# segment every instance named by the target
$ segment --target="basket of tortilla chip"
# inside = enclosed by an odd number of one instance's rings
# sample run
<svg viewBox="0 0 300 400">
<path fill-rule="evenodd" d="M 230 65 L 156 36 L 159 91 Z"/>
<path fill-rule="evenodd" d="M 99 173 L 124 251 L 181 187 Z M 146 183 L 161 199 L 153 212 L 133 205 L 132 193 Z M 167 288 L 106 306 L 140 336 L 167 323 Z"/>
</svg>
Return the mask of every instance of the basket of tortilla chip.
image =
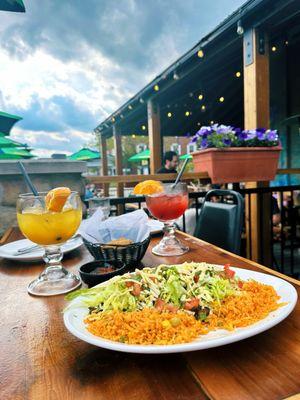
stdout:
<svg viewBox="0 0 300 400">
<path fill-rule="evenodd" d="M 116 217 L 112 217 L 105 220 L 101 220 L 101 212 L 97 210 L 92 217 L 85 221 L 81 226 L 79 231 L 83 239 L 85 245 L 91 254 L 96 260 L 117 261 L 125 264 L 129 267 L 135 268 L 144 256 L 150 242 L 150 228 L 148 224 L 148 216 L 144 211 L 140 210 Z"/>
</svg>

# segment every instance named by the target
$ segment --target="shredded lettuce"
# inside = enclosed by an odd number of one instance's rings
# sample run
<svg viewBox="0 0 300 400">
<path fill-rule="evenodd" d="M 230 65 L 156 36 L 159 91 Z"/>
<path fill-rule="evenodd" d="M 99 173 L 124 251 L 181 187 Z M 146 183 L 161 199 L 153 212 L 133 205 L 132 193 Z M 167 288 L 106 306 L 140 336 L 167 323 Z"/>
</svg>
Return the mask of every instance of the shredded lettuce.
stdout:
<svg viewBox="0 0 300 400">
<path fill-rule="evenodd" d="M 198 298 L 200 307 L 211 307 L 215 302 L 220 303 L 225 297 L 233 294 L 240 290 L 238 286 L 238 279 L 228 279 L 224 274 L 223 268 L 215 265 L 204 263 L 186 263 L 178 265 L 161 265 L 155 268 L 145 268 L 142 270 L 137 270 L 133 273 L 115 277 L 100 286 L 89 289 L 82 289 L 71 293 L 66 296 L 67 301 L 78 297 L 79 304 L 89 307 L 91 311 L 99 312 L 112 310 L 125 311 L 132 311 L 155 306 L 158 299 L 162 300 L 165 304 L 170 304 L 183 309 L 187 301 Z"/>
</svg>

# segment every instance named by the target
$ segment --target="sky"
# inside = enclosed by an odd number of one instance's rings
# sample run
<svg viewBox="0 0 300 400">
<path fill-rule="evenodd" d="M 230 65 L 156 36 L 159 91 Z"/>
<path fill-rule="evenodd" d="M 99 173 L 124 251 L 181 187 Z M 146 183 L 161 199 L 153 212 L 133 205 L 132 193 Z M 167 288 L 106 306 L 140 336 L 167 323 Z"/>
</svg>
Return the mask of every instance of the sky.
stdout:
<svg viewBox="0 0 300 400">
<path fill-rule="evenodd" d="M 23 0 L 26 8 L 26 14 L 0 11 L 0 110 L 21 116 L 23 120 L 17 123 L 11 131 L 11 137 L 34 148 L 33 153 L 41 157 L 48 157 L 53 153 L 63 153 L 70 154 L 93 141 L 93 130 L 97 125 L 185 52 L 192 47 L 221 21 L 242 4 L 243 0 L 43 0 Z"/>
</svg>

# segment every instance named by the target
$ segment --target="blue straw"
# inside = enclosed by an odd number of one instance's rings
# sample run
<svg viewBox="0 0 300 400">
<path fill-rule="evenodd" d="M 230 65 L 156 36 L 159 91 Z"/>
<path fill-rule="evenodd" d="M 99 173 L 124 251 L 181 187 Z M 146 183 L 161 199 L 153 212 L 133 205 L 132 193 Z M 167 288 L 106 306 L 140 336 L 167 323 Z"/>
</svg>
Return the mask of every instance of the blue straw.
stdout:
<svg viewBox="0 0 300 400">
<path fill-rule="evenodd" d="M 38 196 L 38 192 L 31 180 L 29 176 L 24 167 L 23 163 L 20 161 L 19 160 L 18 165 L 21 171 L 25 181 L 34 195 L 37 196 Z"/>
</svg>

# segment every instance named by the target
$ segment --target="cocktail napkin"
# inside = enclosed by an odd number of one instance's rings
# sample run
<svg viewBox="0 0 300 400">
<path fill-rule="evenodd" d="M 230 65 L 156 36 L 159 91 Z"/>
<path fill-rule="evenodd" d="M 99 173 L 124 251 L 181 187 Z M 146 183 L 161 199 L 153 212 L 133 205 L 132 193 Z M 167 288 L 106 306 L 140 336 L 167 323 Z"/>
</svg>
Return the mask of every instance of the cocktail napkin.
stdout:
<svg viewBox="0 0 300 400">
<path fill-rule="evenodd" d="M 99 208 L 90 218 L 82 222 L 78 232 L 83 238 L 93 243 L 101 243 L 105 244 L 113 240 L 124 238 L 129 239 L 136 243 L 145 240 L 150 234 L 151 229 L 148 224 L 148 216 L 142 209 L 115 217 L 111 217 L 103 221 L 103 214 L 101 209 Z"/>
</svg>

